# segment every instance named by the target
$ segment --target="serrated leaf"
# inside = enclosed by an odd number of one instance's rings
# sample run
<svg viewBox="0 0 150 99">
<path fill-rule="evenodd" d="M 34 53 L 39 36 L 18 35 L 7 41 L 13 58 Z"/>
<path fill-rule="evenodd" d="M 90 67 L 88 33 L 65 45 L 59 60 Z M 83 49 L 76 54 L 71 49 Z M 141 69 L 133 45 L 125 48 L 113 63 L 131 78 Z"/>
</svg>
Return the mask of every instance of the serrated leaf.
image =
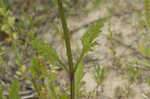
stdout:
<svg viewBox="0 0 150 99">
<path fill-rule="evenodd" d="M 83 77 L 84 74 L 83 69 L 83 64 L 81 60 L 80 64 L 79 64 L 77 69 L 75 73 L 75 93 L 76 99 L 77 97 L 80 93 L 82 84 L 81 81 Z"/>
<path fill-rule="evenodd" d="M 81 38 L 83 48 L 83 52 L 86 53 L 90 50 L 93 49 L 91 48 L 97 44 L 94 42 L 95 38 L 97 38 L 99 35 L 101 31 L 100 29 L 104 26 L 105 19 L 100 21 L 99 21 L 95 24 L 91 26 L 87 32 L 83 35 L 82 40 Z"/>
<path fill-rule="evenodd" d="M 10 92 L 9 90 L 10 94 L 10 99 L 20 99 L 19 93 L 20 85 L 18 80 L 14 80 L 11 85 L 10 88 Z"/>
<path fill-rule="evenodd" d="M 48 57 L 46 59 L 52 63 L 58 62 L 59 60 L 59 58 L 55 49 L 51 47 L 48 43 L 45 43 L 41 41 L 36 41 L 34 40 L 29 43 L 33 46 L 32 47 L 36 49 L 37 53 L 40 53 L 38 54 Z"/>
</svg>

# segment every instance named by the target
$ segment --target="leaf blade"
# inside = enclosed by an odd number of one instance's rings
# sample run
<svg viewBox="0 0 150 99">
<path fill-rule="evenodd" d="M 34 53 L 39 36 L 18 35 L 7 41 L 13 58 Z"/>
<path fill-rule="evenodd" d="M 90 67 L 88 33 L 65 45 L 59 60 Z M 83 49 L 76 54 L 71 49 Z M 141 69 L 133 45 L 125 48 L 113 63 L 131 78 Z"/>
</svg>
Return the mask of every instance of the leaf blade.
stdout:
<svg viewBox="0 0 150 99">
<path fill-rule="evenodd" d="M 14 80 L 11 85 L 10 88 L 9 93 L 10 91 L 10 99 L 20 99 L 19 93 L 20 85 L 18 80 Z"/>
<path fill-rule="evenodd" d="M 92 47 L 96 45 L 95 44 L 94 40 L 98 37 L 101 32 L 100 28 L 101 29 L 103 27 L 106 20 L 107 19 L 104 19 L 97 22 L 97 23 L 92 25 L 89 29 L 83 36 L 81 39 L 83 48 L 83 52 L 86 53 L 90 50 L 91 50 Z"/>
</svg>

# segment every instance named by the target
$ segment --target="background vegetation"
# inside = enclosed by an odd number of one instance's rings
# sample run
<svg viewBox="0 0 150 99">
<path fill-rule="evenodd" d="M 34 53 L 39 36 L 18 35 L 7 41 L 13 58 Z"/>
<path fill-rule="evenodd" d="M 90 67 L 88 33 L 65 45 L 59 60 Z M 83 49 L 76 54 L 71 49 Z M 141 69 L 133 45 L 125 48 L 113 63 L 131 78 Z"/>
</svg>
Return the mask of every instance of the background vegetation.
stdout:
<svg viewBox="0 0 150 99">
<path fill-rule="evenodd" d="M 65 18 L 67 22 L 72 54 L 72 61 L 75 71 L 75 98 L 78 99 L 150 99 L 150 77 L 149 73 L 150 67 L 150 46 L 149 42 L 150 34 L 150 0 L 77 0 L 62 0 L 65 13 Z M 63 34 L 63 28 L 61 24 L 60 15 L 58 9 L 57 0 L 0 0 L 0 99 L 70 99 L 70 78 L 68 74 L 70 74 L 69 67 L 70 64 L 67 57 L 66 46 L 64 40 L 66 35 Z"/>
</svg>

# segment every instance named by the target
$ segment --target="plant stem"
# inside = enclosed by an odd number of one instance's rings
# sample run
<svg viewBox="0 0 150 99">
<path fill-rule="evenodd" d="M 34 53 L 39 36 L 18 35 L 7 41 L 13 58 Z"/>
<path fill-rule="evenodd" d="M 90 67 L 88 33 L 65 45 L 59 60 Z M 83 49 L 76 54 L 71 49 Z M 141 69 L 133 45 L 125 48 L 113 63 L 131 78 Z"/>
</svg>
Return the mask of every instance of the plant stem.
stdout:
<svg viewBox="0 0 150 99">
<path fill-rule="evenodd" d="M 58 61 L 64 70 L 67 70 L 65 71 L 69 74 L 70 73 L 69 70 L 64 63 L 60 60 L 58 60 Z"/>
<path fill-rule="evenodd" d="M 71 96 L 70 94 L 70 99 L 75 99 L 75 83 L 74 85 L 75 80 L 74 77 L 75 79 L 74 74 L 73 65 L 73 61 L 71 49 L 70 40 L 69 35 L 69 31 L 67 25 L 66 19 L 64 13 L 64 9 L 62 5 L 62 0 L 58 0 L 58 7 L 60 16 L 63 29 L 65 42 L 66 46 L 68 61 L 69 65 L 69 69 L 70 83 L 70 92 Z"/>
<path fill-rule="evenodd" d="M 77 69 L 79 64 L 80 63 L 84 56 L 84 51 L 82 51 L 78 60 L 77 59 L 77 64 L 76 62 L 74 69 L 74 71 L 75 73 Z"/>
</svg>

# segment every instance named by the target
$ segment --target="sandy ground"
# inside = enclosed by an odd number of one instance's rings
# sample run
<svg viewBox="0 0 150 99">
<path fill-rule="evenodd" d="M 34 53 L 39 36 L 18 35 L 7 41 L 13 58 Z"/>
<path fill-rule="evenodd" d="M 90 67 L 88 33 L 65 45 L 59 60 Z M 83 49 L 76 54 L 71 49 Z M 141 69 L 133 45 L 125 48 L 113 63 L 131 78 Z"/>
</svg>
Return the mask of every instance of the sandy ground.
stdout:
<svg viewBox="0 0 150 99">
<path fill-rule="evenodd" d="M 86 55 L 87 61 L 85 62 L 84 71 L 85 73 L 83 79 L 85 82 L 86 91 L 88 92 L 92 92 L 97 85 L 97 84 L 93 78 L 94 67 L 94 63 L 99 64 L 100 64 L 100 66 L 109 68 L 108 71 L 105 76 L 105 80 L 103 84 L 99 87 L 99 92 L 100 94 L 94 99 L 150 99 L 150 95 L 146 95 L 150 93 L 150 88 L 146 82 L 146 80 L 142 78 L 142 77 L 145 72 L 143 70 L 141 76 L 139 79 L 142 80 L 137 83 L 131 83 L 131 82 L 127 74 L 125 69 L 126 67 L 126 63 L 131 62 L 134 60 L 137 55 L 134 52 L 134 48 L 136 49 L 137 45 L 142 43 L 143 41 L 141 35 L 147 31 L 144 28 L 140 27 L 139 22 L 141 20 L 143 20 L 143 16 L 140 20 L 139 16 L 139 13 L 143 14 L 144 11 L 143 6 L 143 0 L 113 0 L 104 0 L 104 2 L 97 8 L 93 11 L 90 12 L 86 15 L 82 14 L 78 16 L 70 17 L 69 17 L 67 21 L 69 25 L 70 30 L 74 30 L 74 29 L 82 27 L 84 25 L 94 21 L 98 19 L 104 18 L 110 16 L 111 26 L 111 30 L 113 34 L 113 38 L 115 43 L 115 45 L 114 49 L 116 53 L 114 57 L 110 50 L 111 44 L 109 39 L 108 38 L 109 34 L 108 27 L 108 22 L 106 22 L 99 37 L 96 39 L 98 44 L 94 49 L 93 52 L 89 52 L 87 56 Z M 49 28 L 49 24 L 47 25 L 45 29 L 46 30 L 44 34 L 42 34 L 41 38 L 48 41 L 49 42 L 56 42 L 52 44 L 57 50 L 61 56 L 65 56 L 66 55 L 64 47 L 60 45 L 60 41 L 61 37 L 55 37 L 55 41 L 52 35 L 56 32 L 52 30 L 54 29 Z M 72 49 L 74 53 L 77 50 L 82 48 L 81 44 L 80 39 L 85 32 L 87 28 L 82 28 L 75 32 L 71 35 L 72 45 Z M 108 12 L 108 8 L 112 8 L 113 9 L 112 13 Z M 117 42 L 118 40 L 122 42 L 121 44 Z M 60 76 L 64 76 L 64 73 L 60 74 Z M 63 57 L 65 61 L 68 58 L 64 57 Z M 90 60 L 94 60 L 94 62 L 92 61 L 88 61 L 88 57 L 89 59 Z M 63 79 L 62 82 L 66 82 Z M 64 85 L 66 84 L 64 83 L 60 83 Z M 78 57 L 73 57 L 76 58 Z M 131 64 L 134 65 L 136 64 Z"/>
<path fill-rule="evenodd" d="M 70 28 L 72 29 L 83 25 L 91 22 L 97 19 L 106 17 L 111 14 L 110 13 L 107 8 L 109 7 L 113 7 L 114 11 L 112 14 L 111 19 L 111 31 L 113 32 L 113 36 L 115 36 L 125 44 L 133 47 L 136 48 L 137 44 L 140 43 L 140 33 L 146 31 L 143 29 L 138 30 L 138 20 L 139 22 L 138 15 L 138 11 L 141 11 L 143 14 L 143 7 L 142 0 L 126 0 L 124 3 L 124 0 L 118 0 L 118 6 L 121 8 L 117 8 L 110 4 L 108 0 L 106 2 L 100 5 L 100 7 L 95 10 L 91 12 L 86 16 L 82 16 L 79 18 L 72 18 L 72 17 L 67 20 Z M 111 69 L 107 75 L 103 85 L 103 97 L 99 96 L 95 99 L 149 99 L 150 97 L 146 96 L 145 93 L 148 93 L 150 88 L 144 81 L 138 84 L 134 83 L 130 84 L 130 80 L 127 77 L 126 73 L 123 73 L 124 69 L 120 70 L 116 69 L 113 69 L 116 67 L 112 60 L 113 56 L 110 51 L 110 40 L 106 39 L 109 34 L 108 29 L 108 22 L 106 22 L 104 27 L 103 27 L 101 35 L 97 38 L 98 44 L 94 49 L 94 51 L 90 53 L 88 53 L 89 56 L 95 59 L 97 59 L 96 63 L 100 64 L 101 66 L 105 66 L 111 68 Z M 116 52 L 115 58 L 116 58 L 118 62 L 122 62 L 120 67 L 125 67 L 125 63 L 128 61 L 133 61 L 131 60 L 135 58 L 133 53 L 134 51 L 127 48 L 118 44 L 116 44 L 115 48 L 114 48 Z M 96 86 L 96 82 L 94 81 L 92 73 L 93 71 L 93 64 L 91 63 L 85 63 L 85 74 L 83 78 L 83 80 L 87 83 L 85 84 L 87 92 L 91 92 Z M 85 29 L 80 29 L 80 30 L 73 34 L 72 39 L 74 45 L 79 45 L 81 49 L 81 42 L 79 41 L 85 31 Z M 132 90 L 131 94 L 128 89 L 132 89 Z M 77 48 L 73 45 L 73 49 Z M 113 3 L 112 0 L 111 3 Z"/>
</svg>

